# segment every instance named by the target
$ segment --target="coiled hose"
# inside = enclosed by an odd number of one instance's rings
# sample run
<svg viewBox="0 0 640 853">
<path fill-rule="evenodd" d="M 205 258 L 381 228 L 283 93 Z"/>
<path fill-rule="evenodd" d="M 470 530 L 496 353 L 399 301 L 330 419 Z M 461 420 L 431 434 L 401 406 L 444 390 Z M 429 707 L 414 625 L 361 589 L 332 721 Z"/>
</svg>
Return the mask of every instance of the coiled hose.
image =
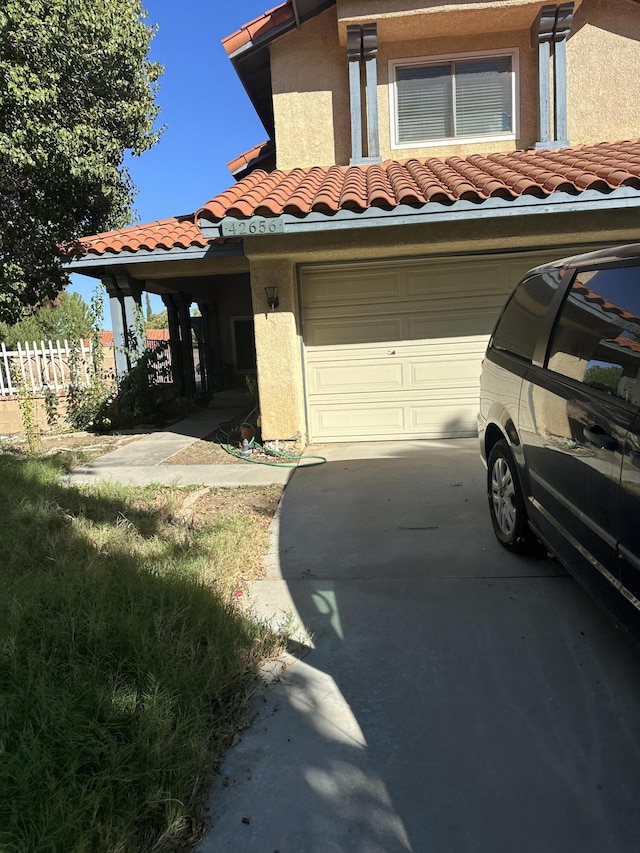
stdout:
<svg viewBox="0 0 640 853">
<path fill-rule="evenodd" d="M 285 462 L 274 462 L 243 456 L 241 451 L 230 444 L 230 433 L 225 430 L 225 426 L 229 426 L 228 422 L 218 426 L 215 435 L 216 440 L 229 455 L 249 463 L 284 468 L 311 467 L 326 463 L 327 459 L 323 456 L 298 454 L 291 454 L 265 447 L 258 442 L 253 437 L 248 442 L 248 447 L 257 449 L 264 454 L 293 461 L 291 465 Z M 253 431 L 254 427 L 248 420 L 257 409 L 253 408 L 239 426 L 249 426 Z M 304 465 L 299 464 L 304 460 Z"/>
</svg>

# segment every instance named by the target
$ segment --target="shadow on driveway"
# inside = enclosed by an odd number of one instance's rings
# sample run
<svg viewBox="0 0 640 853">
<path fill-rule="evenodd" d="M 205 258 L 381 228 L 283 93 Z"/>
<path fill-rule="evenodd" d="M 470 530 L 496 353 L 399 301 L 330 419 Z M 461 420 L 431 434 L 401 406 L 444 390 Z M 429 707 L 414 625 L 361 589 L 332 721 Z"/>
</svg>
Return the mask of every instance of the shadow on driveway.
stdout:
<svg viewBox="0 0 640 853">
<path fill-rule="evenodd" d="M 330 459 L 325 466 L 297 470 L 285 492 L 280 513 L 278 559 L 254 591 L 256 611 L 276 618 L 291 607 L 313 639 L 306 654 L 256 703 L 256 722 L 230 754 L 214 794 L 213 828 L 201 851 L 241 850 L 245 853 L 324 853 L 331 851 L 443 853 L 637 853 L 640 847 L 640 690 L 638 651 L 555 561 L 515 557 L 494 541 L 486 505 L 483 470 L 474 440 L 324 447 L 319 451 Z"/>
</svg>

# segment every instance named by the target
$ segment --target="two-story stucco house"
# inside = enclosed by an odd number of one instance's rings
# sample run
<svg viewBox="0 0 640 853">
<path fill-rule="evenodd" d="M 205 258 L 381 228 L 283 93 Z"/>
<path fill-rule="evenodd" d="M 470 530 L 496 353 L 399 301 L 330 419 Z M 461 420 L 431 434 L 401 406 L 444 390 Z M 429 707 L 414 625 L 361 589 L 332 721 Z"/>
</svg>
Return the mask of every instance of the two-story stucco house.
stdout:
<svg viewBox="0 0 640 853">
<path fill-rule="evenodd" d="M 305 436 L 315 442 L 464 436 L 474 433 L 481 357 L 501 305 L 521 273 L 540 262 L 596 247 L 640 239 L 640 4 L 631 0 L 576 0 L 557 4 L 531 0 L 290 0 L 225 38 L 223 45 L 268 133 L 269 140 L 230 164 L 236 183 L 188 217 L 174 218 L 85 239 L 85 253 L 67 267 L 102 279 L 110 293 L 115 341 L 125 344 L 132 306 L 144 290 L 162 294 L 169 312 L 175 378 L 187 394 L 195 391 L 189 305 L 197 302 L 203 318 L 198 323 L 204 388 L 216 390 L 227 372 L 257 369 L 264 440 Z"/>
</svg>

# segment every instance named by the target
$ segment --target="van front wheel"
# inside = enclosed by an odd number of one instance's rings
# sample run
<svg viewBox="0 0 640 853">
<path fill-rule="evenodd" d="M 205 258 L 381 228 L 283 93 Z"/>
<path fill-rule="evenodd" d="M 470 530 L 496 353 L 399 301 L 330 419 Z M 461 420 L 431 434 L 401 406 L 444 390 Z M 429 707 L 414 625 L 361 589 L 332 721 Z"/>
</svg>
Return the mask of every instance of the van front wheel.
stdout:
<svg viewBox="0 0 640 853">
<path fill-rule="evenodd" d="M 521 550 L 531 543 L 532 537 L 528 525 L 523 493 L 520 484 L 512 455 L 505 441 L 501 440 L 494 445 L 489 456 L 487 486 L 490 514 L 495 534 L 502 545 L 513 550 Z"/>
</svg>

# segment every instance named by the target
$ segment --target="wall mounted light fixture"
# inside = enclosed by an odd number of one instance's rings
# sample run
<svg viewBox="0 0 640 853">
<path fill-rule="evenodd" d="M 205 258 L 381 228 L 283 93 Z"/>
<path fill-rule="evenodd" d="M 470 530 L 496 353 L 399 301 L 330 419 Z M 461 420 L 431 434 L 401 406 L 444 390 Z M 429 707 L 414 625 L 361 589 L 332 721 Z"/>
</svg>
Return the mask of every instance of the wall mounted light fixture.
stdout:
<svg viewBox="0 0 640 853">
<path fill-rule="evenodd" d="M 278 307 L 279 303 L 278 296 L 278 289 L 275 285 L 271 287 L 265 287 L 265 290 L 269 307 L 273 310 Z"/>
</svg>

